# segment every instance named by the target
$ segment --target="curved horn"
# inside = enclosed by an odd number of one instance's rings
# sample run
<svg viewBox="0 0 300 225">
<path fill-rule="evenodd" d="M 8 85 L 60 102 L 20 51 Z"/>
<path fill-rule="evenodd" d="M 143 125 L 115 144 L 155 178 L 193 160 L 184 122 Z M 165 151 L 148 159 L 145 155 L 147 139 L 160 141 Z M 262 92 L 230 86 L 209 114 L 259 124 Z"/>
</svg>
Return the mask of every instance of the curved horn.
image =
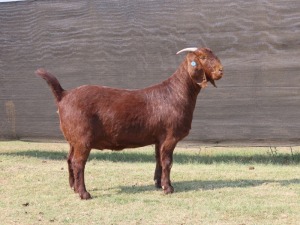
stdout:
<svg viewBox="0 0 300 225">
<path fill-rule="evenodd" d="M 191 48 L 185 48 L 177 52 L 176 54 L 179 54 L 186 51 L 191 52 L 193 52 L 197 50 L 198 48 L 193 47 Z"/>
</svg>

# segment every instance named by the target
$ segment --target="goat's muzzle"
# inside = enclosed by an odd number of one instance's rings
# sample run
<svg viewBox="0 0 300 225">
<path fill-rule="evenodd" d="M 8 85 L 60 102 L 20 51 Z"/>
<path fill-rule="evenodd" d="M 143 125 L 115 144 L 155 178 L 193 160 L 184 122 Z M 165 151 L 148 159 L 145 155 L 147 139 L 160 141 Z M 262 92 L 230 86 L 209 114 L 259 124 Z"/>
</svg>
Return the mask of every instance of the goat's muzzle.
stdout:
<svg viewBox="0 0 300 225">
<path fill-rule="evenodd" d="M 223 68 L 220 68 L 218 69 L 213 72 L 212 72 L 211 76 L 212 74 L 212 79 L 214 80 L 218 80 L 222 78 L 223 76 Z"/>
</svg>

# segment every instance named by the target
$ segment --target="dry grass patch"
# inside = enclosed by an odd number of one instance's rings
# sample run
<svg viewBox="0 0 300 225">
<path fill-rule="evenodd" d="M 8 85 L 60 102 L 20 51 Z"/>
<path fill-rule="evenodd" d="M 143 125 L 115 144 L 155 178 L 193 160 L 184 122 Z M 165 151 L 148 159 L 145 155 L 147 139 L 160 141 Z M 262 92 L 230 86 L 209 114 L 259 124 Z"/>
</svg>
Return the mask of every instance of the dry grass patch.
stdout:
<svg viewBox="0 0 300 225">
<path fill-rule="evenodd" d="M 102 151 L 93 151 L 86 168 L 86 186 L 94 198 L 89 201 L 82 201 L 71 190 L 68 185 L 68 176 L 66 158 L 68 148 L 67 144 L 15 142 L 0 142 L 0 191 L 2 197 L 0 203 L 0 218 L 1 224 L 238 224 L 297 224 L 300 219 L 300 147 L 293 147 L 293 156 L 289 148 L 278 147 L 276 153 L 272 153 L 269 148 L 232 148 L 210 147 L 200 149 L 196 148 L 179 148 L 175 150 L 174 163 L 171 176 L 176 193 L 170 195 L 164 195 L 162 191 L 154 189 L 153 176 L 155 166 L 153 147 L 148 147 L 120 152 Z"/>
</svg>

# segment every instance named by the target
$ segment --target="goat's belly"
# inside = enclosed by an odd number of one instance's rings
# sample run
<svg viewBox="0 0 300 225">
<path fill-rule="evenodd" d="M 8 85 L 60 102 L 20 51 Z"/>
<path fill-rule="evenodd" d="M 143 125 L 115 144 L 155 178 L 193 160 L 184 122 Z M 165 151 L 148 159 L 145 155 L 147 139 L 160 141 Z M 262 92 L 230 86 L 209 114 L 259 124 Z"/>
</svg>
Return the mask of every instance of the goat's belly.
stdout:
<svg viewBox="0 0 300 225">
<path fill-rule="evenodd" d="M 127 148 L 134 148 L 141 147 L 153 144 L 155 144 L 156 141 L 154 137 L 146 136 L 141 135 L 143 134 L 130 134 L 126 134 L 117 136 L 111 136 L 101 137 L 93 143 L 93 144 L 92 148 L 101 149 L 121 150 Z"/>
</svg>

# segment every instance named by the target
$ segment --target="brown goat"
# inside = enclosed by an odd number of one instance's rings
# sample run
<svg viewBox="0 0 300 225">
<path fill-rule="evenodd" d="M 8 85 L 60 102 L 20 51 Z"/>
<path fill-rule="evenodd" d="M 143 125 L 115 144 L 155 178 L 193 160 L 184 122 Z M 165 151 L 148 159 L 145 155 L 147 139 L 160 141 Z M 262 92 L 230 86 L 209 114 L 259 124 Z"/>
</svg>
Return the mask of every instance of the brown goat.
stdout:
<svg viewBox="0 0 300 225">
<path fill-rule="evenodd" d="M 223 68 L 219 59 L 208 48 L 187 48 L 178 52 L 188 51 L 187 56 L 174 74 L 166 80 L 159 84 L 144 89 L 134 90 L 118 89 L 100 86 L 86 85 L 70 90 L 64 90 L 56 78 L 43 69 L 36 70 L 36 74 L 46 80 L 55 97 L 58 108 L 61 129 L 70 146 L 70 151 L 68 156 L 69 182 L 72 189 L 80 195 L 81 199 L 88 199 L 92 197 L 85 188 L 84 175 L 85 164 L 92 148 L 103 150 L 104 149 L 119 150 L 155 144 L 156 162 L 156 167 L 154 175 L 155 187 L 163 189 L 166 194 L 174 192 L 170 179 L 170 172 L 173 159 L 173 151 L 178 141 L 187 136 L 190 130 L 197 96 L 202 87 L 206 87 L 209 80 L 215 87 L 214 80 L 220 79 L 223 74 Z"/>
</svg>

